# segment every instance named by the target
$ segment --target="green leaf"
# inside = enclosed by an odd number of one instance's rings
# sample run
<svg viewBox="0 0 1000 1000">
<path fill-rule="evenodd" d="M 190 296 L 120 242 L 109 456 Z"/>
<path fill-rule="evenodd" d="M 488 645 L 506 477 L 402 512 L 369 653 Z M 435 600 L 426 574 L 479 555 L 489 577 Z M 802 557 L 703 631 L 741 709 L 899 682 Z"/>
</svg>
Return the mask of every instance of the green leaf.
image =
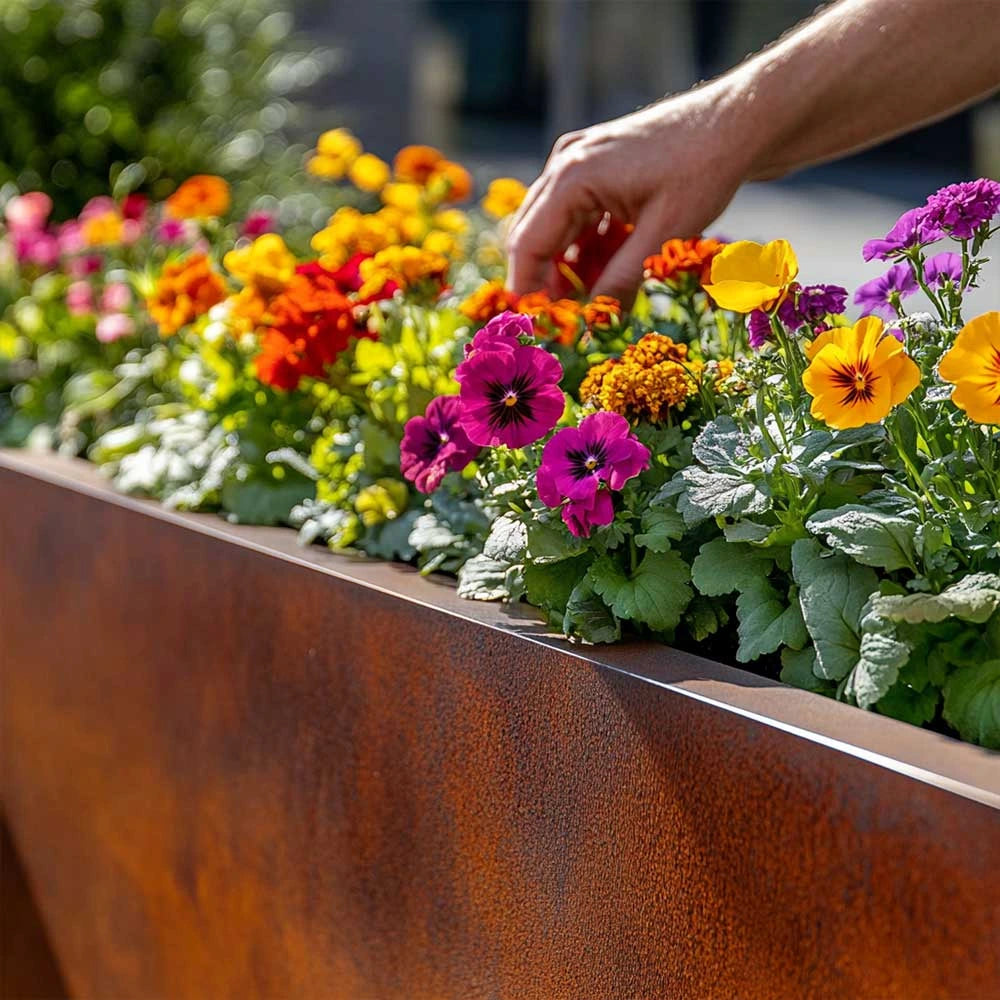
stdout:
<svg viewBox="0 0 1000 1000">
<path fill-rule="evenodd" d="M 230 520 L 236 523 L 258 525 L 274 525 L 287 523 L 292 508 L 315 495 L 315 485 L 310 481 L 296 474 L 290 474 L 282 479 L 275 479 L 262 474 L 241 480 L 234 475 L 227 476 L 223 483 L 221 491 L 221 503 Z"/>
<path fill-rule="evenodd" d="M 447 549 L 456 545 L 462 545 L 465 540 L 463 536 L 455 534 L 448 526 L 444 524 L 432 513 L 425 513 L 416 518 L 407 542 L 418 552 L 425 552 L 437 549 Z"/>
<path fill-rule="evenodd" d="M 636 543 L 644 548 L 657 552 L 664 552 L 669 549 L 671 540 L 680 540 L 684 534 L 684 522 L 680 514 L 671 508 L 657 507 L 646 507 L 641 520 L 642 532 L 635 536 Z"/>
<path fill-rule="evenodd" d="M 628 575 L 611 557 L 603 556 L 590 567 L 589 576 L 596 593 L 602 597 L 618 618 L 642 623 L 659 632 L 675 628 L 692 595 L 689 584 L 690 574 L 686 563 L 673 550 L 663 553 L 647 552 L 634 572 Z"/>
<path fill-rule="evenodd" d="M 557 562 L 580 554 L 586 547 L 586 543 L 571 534 L 560 519 L 552 521 L 531 521 L 527 526 L 527 556 L 530 561 L 538 563 Z"/>
<path fill-rule="evenodd" d="M 762 513 L 771 507 L 771 491 L 766 482 L 755 483 L 740 475 L 725 473 L 711 473 L 695 465 L 686 469 L 667 485 L 674 492 L 679 492 L 678 508 L 688 526 L 694 526 L 711 517 L 735 516 Z M 682 484 L 680 490 L 674 485 L 679 479 Z"/>
<path fill-rule="evenodd" d="M 935 717 L 940 699 L 940 690 L 934 687 L 918 690 L 910 685 L 898 680 L 874 707 L 880 714 L 916 725 L 920 726 L 929 722 Z"/>
<path fill-rule="evenodd" d="M 953 673 L 944 686 L 943 716 L 958 732 L 962 739 L 993 749 L 1000 749 L 1000 660 L 991 660 L 975 666 L 965 667 Z"/>
<path fill-rule="evenodd" d="M 547 610 L 556 610 L 561 614 L 565 611 L 572 592 L 585 576 L 591 561 L 589 554 L 556 563 L 541 564 L 529 563 L 524 570 L 524 581 L 527 599 L 532 604 Z"/>
<path fill-rule="evenodd" d="M 792 686 L 819 693 L 829 693 L 830 684 L 815 675 L 816 657 L 815 649 L 811 646 L 807 646 L 799 650 L 787 648 L 783 649 L 781 655 L 782 668 L 780 674 L 781 681 Z"/>
<path fill-rule="evenodd" d="M 706 425 L 693 444 L 693 456 L 707 469 L 713 471 L 725 470 L 734 472 L 749 456 L 747 440 L 730 415 L 722 415 Z"/>
<path fill-rule="evenodd" d="M 507 574 L 509 566 L 480 554 L 469 559 L 458 572 L 458 596 L 467 599 L 490 601 L 507 599 L 509 594 Z"/>
<path fill-rule="evenodd" d="M 739 646 L 736 655 L 738 662 L 749 662 L 762 656 L 776 651 L 783 646 L 795 649 L 804 647 L 809 639 L 798 600 L 794 593 L 790 604 L 764 579 L 758 579 L 753 585 L 744 589 L 737 600 Z"/>
<path fill-rule="evenodd" d="M 865 565 L 882 568 L 890 572 L 905 567 L 916 569 L 915 562 L 914 539 L 918 524 L 916 520 L 875 510 L 865 506 L 851 504 L 832 510 L 820 511 L 809 518 L 805 526 L 814 534 L 824 536 L 829 546 Z"/>
<path fill-rule="evenodd" d="M 415 557 L 416 551 L 408 540 L 420 511 L 410 510 L 393 519 L 385 521 L 368 529 L 364 536 L 358 540 L 358 547 L 372 557 L 388 560 L 398 559 L 406 562 Z"/>
<path fill-rule="evenodd" d="M 825 557 L 823 547 L 813 539 L 801 539 L 792 546 L 793 576 L 800 589 L 799 598 L 805 624 L 815 646 L 817 658 L 816 674 L 823 679 L 839 680 L 847 676 L 858 661 L 860 653 L 860 621 L 863 608 L 879 582 L 873 570 L 858 565 L 842 555 L 836 554 Z"/>
<path fill-rule="evenodd" d="M 878 596 L 874 602 L 874 610 L 882 617 L 897 621 L 915 624 L 923 622 L 940 622 L 951 616 L 970 622 L 980 624 L 986 622 L 1000 606 L 1000 576 L 986 573 L 968 575 L 938 594 L 916 594 L 904 596 Z"/>
<path fill-rule="evenodd" d="M 766 553 L 744 544 L 732 543 L 723 538 L 716 538 L 702 545 L 692 564 L 692 580 L 699 592 L 707 596 L 718 596 L 748 589 L 766 581 L 773 565 L 773 559 Z"/>
<path fill-rule="evenodd" d="M 618 641 L 621 635 L 621 628 L 618 620 L 596 591 L 588 575 L 575 585 L 567 601 L 562 627 L 566 636 L 571 639 L 577 638 L 590 643 L 610 643 Z"/>
<path fill-rule="evenodd" d="M 488 558 L 511 565 L 523 563 L 527 544 L 527 531 L 523 522 L 514 514 L 506 513 L 495 520 L 491 526 L 489 534 L 485 542 L 483 552 Z"/>
<path fill-rule="evenodd" d="M 868 709 L 885 696 L 898 679 L 900 668 L 904 666 L 911 654 L 910 646 L 885 632 L 873 632 L 865 631 L 861 637 L 858 662 L 851 676 L 848 689 L 861 708 Z"/>
<path fill-rule="evenodd" d="M 684 616 L 684 622 L 693 639 L 697 642 L 701 642 L 717 632 L 729 622 L 729 614 L 721 603 L 696 594 L 686 609 Z"/>
</svg>

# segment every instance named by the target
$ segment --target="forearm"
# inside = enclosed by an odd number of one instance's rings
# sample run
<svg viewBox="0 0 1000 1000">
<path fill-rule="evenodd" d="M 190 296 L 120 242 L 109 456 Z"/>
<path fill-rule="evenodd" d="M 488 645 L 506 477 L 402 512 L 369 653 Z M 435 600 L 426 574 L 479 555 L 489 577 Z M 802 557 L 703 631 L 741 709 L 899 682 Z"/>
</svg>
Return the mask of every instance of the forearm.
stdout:
<svg viewBox="0 0 1000 1000">
<path fill-rule="evenodd" d="M 998 52 L 999 0 L 842 0 L 706 88 L 714 92 L 743 144 L 749 179 L 765 179 L 869 146 L 943 116 L 1000 88 L 1000 56 Z"/>
</svg>

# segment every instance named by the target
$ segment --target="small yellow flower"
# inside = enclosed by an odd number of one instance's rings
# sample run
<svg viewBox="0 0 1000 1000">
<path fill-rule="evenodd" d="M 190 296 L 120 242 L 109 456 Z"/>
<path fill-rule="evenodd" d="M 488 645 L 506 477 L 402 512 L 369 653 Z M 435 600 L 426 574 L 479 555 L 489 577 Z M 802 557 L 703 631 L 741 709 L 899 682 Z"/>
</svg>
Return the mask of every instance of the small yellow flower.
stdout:
<svg viewBox="0 0 1000 1000">
<path fill-rule="evenodd" d="M 363 147 L 359 140 L 346 128 L 337 128 L 322 133 L 317 140 L 317 153 L 322 156 L 340 159 L 349 165 L 361 155 Z"/>
<path fill-rule="evenodd" d="M 329 220 L 327 227 L 315 234 L 311 241 L 312 248 L 321 254 L 320 263 L 328 269 L 336 270 L 357 253 L 373 254 L 397 242 L 400 236 L 395 219 L 380 212 L 365 214 L 350 206 L 346 206 L 337 210 Z"/>
<path fill-rule="evenodd" d="M 453 258 L 458 256 L 459 247 L 454 235 L 441 230 L 431 230 L 421 243 L 423 249 L 434 253 Z"/>
<path fill-rule="evenodd" d="M 381 193 L 382 200 L 385 204 L 406 212 L 417 212 L 421 207 L 423 191 L 418 184 L 406 182 L 398 182 L 385 185 Z"/>
<path fill-rule="evenodd" d="M 497 219 L 501 219 L 515 212 L 520 206 L 527 192 L 526 185 L 513 178 L 499 178 L 494 180 L 489 184 L 487 192 L 481 202 L 482 209 L 489 215 Z"/>
<path fill-rule="evenodd" d="M 768 310 L 779 302 L 798 273 L 798 263 L 791 245 L 786 240 L 775 240 L 763 245 L 750 241 L 739 241 L 726 245 L 712 260 L 710 281 L 703 286 L 719 307 L 741 313 L 748 313 L 756 309 Z"/>
<path fill-rule="evenodd" d="M 84 223 L 82 231 L 83 239 L 87 246 L 107 246 L 121 243 L 124 227 L 124 220 L 118 212 L 112 210 L 91 218 Z"/>
<path fill-rule="evenodd" d="M 876 317 L 865 317 L 851 327 L 836 328 L 822 333 L 806 351 L 811 361 L 802 378 L 803 385 L 813 398 L 811 414 L 834 429 L 853 428 L 882 421 L 895 406 L 904 401 L 920 382 L 920 369 L 904 351 L 901 342 L 884 333 L 884 323 Z"/>
<path fill-rule="evenodd" d="M 942 358 L 938 370 L 940 378 L 956 386 L 951 395 L 952 401 L 976 423 L 1000 425 L 1000 312 L 993 311 L 973 319 L 962 328 L 953 345 Z"/>
<path fill-rule="evenodd" d="M 365 153 L 357 158 L 350 167 L 349 174 L 350 179 L 355 186 L 362 190 L 370 192 L 379 192 L 389 180 L 391 172 L 388 164 L 373 154 Z"/>
<path fill-rule="evenodd" d="M 433 218 L 433 227 L 452 233 L 459 234 L 465 232 L 469 226 L 467 214 L 459 209 L 446 209 L 436 213 Z"/>
<path fill-rule="evenodd" d="M 279 234 L 270 233 L 260 236 L 248 245 L 230 251 L 223 257 L 223 264 L 229 272 L 246 286 L 253 286 L 265 296 L 275 295 L 283 289 L 295 272 L 296 260 Z"/>
</svg>

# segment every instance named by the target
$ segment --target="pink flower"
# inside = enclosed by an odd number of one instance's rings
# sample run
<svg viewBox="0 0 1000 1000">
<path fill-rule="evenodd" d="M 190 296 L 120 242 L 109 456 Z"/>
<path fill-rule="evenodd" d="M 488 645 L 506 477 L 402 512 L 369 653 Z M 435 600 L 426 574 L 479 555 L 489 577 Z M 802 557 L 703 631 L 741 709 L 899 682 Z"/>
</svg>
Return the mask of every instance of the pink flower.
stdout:
<svg viewBox="0 0 1000 1000">
<path fill-rule="evenodd" d="M 93 289 L 87 281 L 74 281 L 66 290 L 66 305 L 69 312 L 73 315 L 88 315 L 94 312 L 95 307 Z"/>
<path fill-rule="evenodd" d="M 461 402 L 457 396 L 441 396 L 431 400 L 423 416 L 415 416 L 407 422 L 400 448 L 400 464 L 404 477 L 413 483 L 421 493 L 434 492 L 448 471 L 460 471 L 479 454 L 480 447 L 471 443 L 460 424 Z"/>
<path fill-rule="evenodd" d="M 106 195 L 94 197 L 88 200 L 79 214 L 79 220 L 82 222 L 112 213 L 118 214 L 118 207 L 114 199 Z"/>
<path fill-rule="evenodd" d="M 253 238 L 275 230 L 276 226 L 276 220 L 274 215 L 268 211 L 258 210 L 248 214 L 241 228 L 241 235 L 246 237 Z"/>
<path fill-rule="evenodd" d="M 82 279 L 100 271 L 103 263 L 102 256 L 94 254 L 90 254 L 71 257 L 65 262 L 64 267 L 68 275 L 75 279 Z"/>
<path fill-rule="evenodd" d="M 156 230 L 156 237 L 160 242 L 170 245 L 193 242 L 196 238 L 198 233 L 197 226 L 193 224 L 189 220 L 173 219 L 168 218 L 161 221 Z"/>
<path fill-rule="evenodd" d="M 110 313 L 99 318 L 96 327 L 96 338 L 103 343 L 110 343 L 127 336 L 131 336 L 135 331 L 135 323 L 131 317 L 122 313 Z"/>
<path fill-rule="evenodd" d="M 542 348 L 520 345 L 512 349 L 478 351 L 461 365 L 461 374 L 455 372 L 461 383 L 460 398 L 462 402 L 461 423 L 470 440 L 476 445 L 519 448 L 539 440 L 556 425 L 565 408 L 565 398 L 558 385 L 563 373 L 559 360 Z"/>
<path fill-rule="evenodd" d="M 521 346 L 521 337 L 528 337 L 534 340 L 534 326 L 532 317 L 507 311 L 496 316 L 487 323 L 464 348 L 465 361 L 457 367 L 455 375 L 458 380 L 462 380 L 466 362 L 483 351 L 496 351 L 510 353 Z"/>
<path fill-rule="evenodd" d="M 6 222 L 12 232 L 33 232 L 43 229 L 52 209 L 52 200 L 42 192 L 34 191 L 13 198 L 8 201 L 4 210 Z"/>
<path fill-rule="evenodd" d="M 59 259 L 59 246 L 57 238 L 47 231 L 41 230 L 20 230 L 13 232 L 15 254 L 20 262 L 35 265 L 44 270 L 55 267 Z"/>
<path fill-rule="evenodd" d="M 591 527 L 611 523 L 614 513 L 609 490 L 621 490 L 627 481 L 650 466 L 650 452 L 632 433 L 628 421 L 621 415 L 609 412 L 598 412 L 585 417 L 577 428 L 565 428 L 557 432 L 546 445 L 536 479 L 539 498 L 550 507 L 562 507 L 562 517 L 574 536 L 588 537 Z"/>
<path fill-rule="evenodd" d="M 137 193 L 133 193 L 126 196 L 121 207 L 121 214 L 124 219 L 140 222 L 144 221 L 145 216 L 149 205 L 149 199 L 144 195 Z"/>
<path fill-rule="evenodd" d="M 132 293 L 130 287 L 122 282 L 114 282 L 106 285 L 101 296 L 100 305 L 101 311 L 107 313 L 122 312 L 132 304 Z"/>
<path fill-rule="evenodd" d="M 57 234 L 60 250 L 65 255 L 77 253 L 84 249 L 86 245 L 83 236 L 83 226 L 78 220 L 69 220 L 58 227 Z"/>
</svg>

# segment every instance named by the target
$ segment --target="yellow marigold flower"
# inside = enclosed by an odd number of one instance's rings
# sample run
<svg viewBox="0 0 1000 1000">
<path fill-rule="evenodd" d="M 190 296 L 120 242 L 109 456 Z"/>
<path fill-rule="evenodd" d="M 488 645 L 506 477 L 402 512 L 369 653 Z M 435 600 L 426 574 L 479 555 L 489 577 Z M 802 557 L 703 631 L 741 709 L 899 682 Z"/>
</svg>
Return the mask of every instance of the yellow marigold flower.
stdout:
<svg viewBox="0 0 1000 1000">
<path fill-rule="evenodd" d="M 897 405 L 908 397 L 920 380 L 920 369 L 903 350 L 902 344 L 892 336 L 885 335 L 883 321 L 876 317 L 865 317 L 852 326 L 825 331 L 806 349 L 811 361 L 802 378 L 803 385 L 813 398 L 811 414 L 834 429 L 847 429 L 879 422 Z"/>
<path fill-rule="evenodd" d="M 215 175 L 194 175 L 186 180 L 169 196 L 164 204 L 164 211 L 168 217 L 176 219 L 196 219 L 220 217 L 228 212 L 231 202 L 230 187 L 224 179 Z"/>
<path fill-rule="evenodd" d="M 798 272 L 798 261 L 790 244 L 784 240 L 775 240 L 763 245 L 750 241 L 739 241 L 727 245 L 712 258 L 710 281 L 703 286 L 719 307 L 741 313 L 748 313 L 756 309 L 768 310 L 782 299 Z"/>
<path fill-rule="evenodd" d="M 376 213 L 364 214 L 349 205 L 337 210 L 329 220 L 327 226 L 312 236 L 311 245 L 321 256 L 320 261 L 323 266 L 331 270 L 337 269 L 358 253 L 374 254 L 399 240 L 400 236 L 395 217 L 383 215 L 382 211 Z"/>
<path fill-rule="evenodd" d="M 938 370 L 941 378 L 955 386 L 951 396 L 952 401 L 975 422 L 985 424 L 1000 424 L 1000 312 L 993 311 L 973 319 L 962 328 L 952 346 L 941 359 Z"/>
<path fill-rule="evenodd" d="M 265 323 L 267 317 L 271 299 L 263 294 L 253 285 L 247 285 L 237 294 L 229 298 L 230 307 L 228 314 L 229 321 L 234 331 L 239 334 L 250 333 Z"/>
<path fill-rule="evenodd" d="M 457 257 L 459 249 L 457 241 L 453 235 L 441 230 L 431 230 L 424 239 L 421 245 L 423 249 L 451 258 Z"/>
<path fill-rule="evenodd" d="M 487 192 L 481 203 L 482 210 L 498 220 L 514 213 L 520 206 L 527 192 L 527 187 L 521 182 L 513 178 L 499 178 L 494 180 L 489 184 Z"/>
<path fill-rule="evenodd" d="M 265 296 L 276 295 L 283 289 L 295 272 L 296 260 L 279 234 L 270 233 L 260 236 L 248 245 L 231 250 L 223 257 L 223 264 L 230 273 L 246 286 L 253 286 Z"/>
<path fill-rule="evenodd" d="M 322 179 L 329 180 L 339 180 L 343 178 L 348 168 L 339 158 L 314 155 L 306 163 L 307 172 Z"/>
<path fill-rule="evenodd" d="M 357 158 L 351 166 L 349 172 L 350 179 L 355 186 L 362 190 L 370 192 L 378 192 L 388 183 L 390 176 L 390 167 L 386 162 L 373 154 L 365 153 Z"/>
<path fill-rule="evenodd" d="M 307 170 L 314 175 L 327 179 L 341 179 L 362 153 L 362 144 L 348 129 L 338 128 L 322 133 L 317 142 L 317 154 L 308 161 Z"/>
<path fill-rule="evenodd" d="M 119 212 L 112 210 L 88 219 L 84 224 L 82 230 L 83 239 L 87 246 L 109 246 L 121 242 L 125 222 Z"/>
<path fill-rule="evenodd" d="M 440 211 L 433 216 L 433 223 L 434 227 L 451 233 L 460 234 L 465 232 L 469 226 L 468 217 L 462 210 L 453 208 Z"/>
<path fill-rule="evenodd" d="M 407 213 L 412 213 L 420 210 L 423 196 L 422 188 L 418 185 L 413 183 L 397 183 L 386 184 L 381 192 L 382 199 L 385 204 L 401 210 Z"/>
<path fill-rule="evenodd" d="M 655 423 L 665 418 L 671 410 L 683 410 L 688 399 L 697 392 L 697 379 L 703 367 L 701 362 L 687 360 L 687 345 L 674 343 L 669 337 L 652 333 L 644 336 L 635 344 L 627 348 L 620 359 L 611 359 L 591 368 L 581 383 L 579 394 L 581 402 L 620 414 L 630 419 L 645 419 Z"/>
<path fill-rule="evenodd" d="M 610 329 L 619 325 L 622 317 L 622 307 L 618 299 L 610 296 L 599 295 L 584 306 L 583 313 L 584 321 L 587 327 L 593 329 Z"/>
<path fill-rule="evenodd" d="M 475 322 L 485 322 L 505 311 L 517 309 L 518 297 L 506 289 L 502 281 L 489 281 L 480 286 L 466 299 L 460 304 L 460 310 L 466 317 Z"/>
<path fill-rule="evenodd" d="M 431 280 L 443 283 L 449 267 L 448 259 L 435 252 L 411 246 L 401 246 L 395 245 L 380 251 L 371 258 L 360 263 L 360 273 L 363 283 L 358 295 L 362 299 L 379 294 L 388 282 L 393 282 L 404 290 L 422 281 Z"/>
</svg>

